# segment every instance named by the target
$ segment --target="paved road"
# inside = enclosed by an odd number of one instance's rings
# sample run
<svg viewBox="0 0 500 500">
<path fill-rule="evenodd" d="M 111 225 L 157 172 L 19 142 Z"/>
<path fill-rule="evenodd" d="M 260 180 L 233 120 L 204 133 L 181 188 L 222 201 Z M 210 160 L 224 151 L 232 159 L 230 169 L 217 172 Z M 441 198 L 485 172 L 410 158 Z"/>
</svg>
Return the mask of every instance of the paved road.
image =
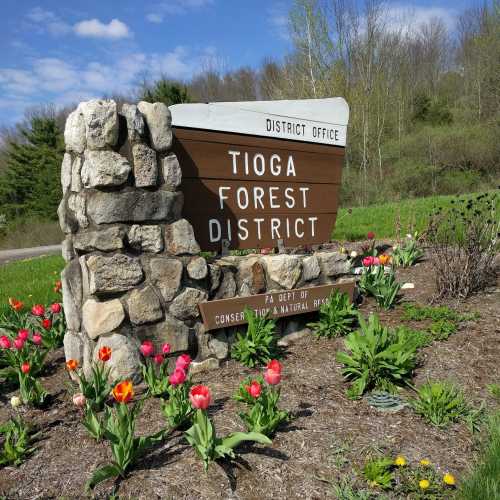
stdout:
<svg viewBox="0 0 500 500">
<path fill-rule="evenodd" d="M 49 246 L 43 246 L 31 248 L 4 250 L 0 251 L 0 264 L 2 264 L 13 261 L 48 255 L 61 254 L 61 245 L 51 245 Z"/>
</svg>

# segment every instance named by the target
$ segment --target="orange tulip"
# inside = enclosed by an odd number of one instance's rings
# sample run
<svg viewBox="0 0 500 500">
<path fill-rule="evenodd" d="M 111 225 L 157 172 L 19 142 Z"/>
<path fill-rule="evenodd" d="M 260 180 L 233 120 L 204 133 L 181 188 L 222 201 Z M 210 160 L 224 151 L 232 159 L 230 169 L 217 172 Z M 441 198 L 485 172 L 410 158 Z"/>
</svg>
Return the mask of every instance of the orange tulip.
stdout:
<svg viewBox="0 0 500 500">
<path fill-rule="evenodd" d="M 11 308 L 17 312 L 21 310 L 22 309 L 24 305 L 23 302 L 10 297 L 9 297 L 8 301 Z"/>
<path fill-rule="evenodd" d="M 383 254 L 379 256 L 379 260 L 381 265 L 385 265 L 384 266 L 390 262 L 391 258 L 389 255 Z"/>
<path fill-rule="evenodd" d="M 62 282 L 58 280 L 58 281 L 55 282 L 54 291 L 54 292 L 58 293 L 61 290 L 62 286 Z"/>
<path fill-rule="evenodd" d="M 110 347 L 104 346 L 99 349 L 98 357 L 99 356 L 100 361 L 107 362 L 111 357 L 111 353 L 112 351 Z"/>
<path fill-rule="evenodd" d="M 74 359 L 68 359 L 70 360 L 66 361 L 66 366 L 69 371 L 75 371 L 78 366 L 78 361 Z"/>
<path fill-rule="evenodd" d="M 134 396 L 133 385 L 131 381 L 126 380 L 119 383 L 113 388 L 112 393 L 116 401 L 120 403 L 126 403 L 130 401 Z"/>
</svg>

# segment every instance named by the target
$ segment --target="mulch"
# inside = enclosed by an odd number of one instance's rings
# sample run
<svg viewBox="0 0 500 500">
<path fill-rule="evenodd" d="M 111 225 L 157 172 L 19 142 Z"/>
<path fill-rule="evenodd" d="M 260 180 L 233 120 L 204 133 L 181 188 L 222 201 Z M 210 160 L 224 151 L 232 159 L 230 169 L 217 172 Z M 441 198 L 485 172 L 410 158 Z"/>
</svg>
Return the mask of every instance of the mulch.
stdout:
<svg viewBox="0 0 500 500">
<path fill-rule="evenodd" d="M 292 413 L 294 419 L 277 433 L 270 447 L 247 444 L 240 448 L 240 457 L 233 462 L 214 463 L 205 474 L 201 462 L 179 433 L 144 456 L 118 486 L 109 480 L 95 489 L 96 498 L 108 498 L 116 486 L 120 498 L 191 498 L 278 499 L 293 498 L 316 499 L 332 496 L 332 483 L 345 476 L 354 478 L 370 453 L 403 454 L 411 463 L 427 457 L 441 472 L 450 471 L 460 480 L 472 464 L 478 441 L 463 424 L 456 424 L 446 429 L 437 429 L 428 425 L 408 408 L 396 413 L 384 413 L 371 408 L 364 399 L 353 402 L 344 395 L 347 387 L 341 374 L 341 366 L 335 359 L 336 351 L 343 349 L 343 339 L 327 340 L 310 336 L 288 347 L 285 355 L 281 406 Z M 63 351 L 53 352 L 42 383 L 52 395 L 51 403 L 43 410 L 24 410 L 24 417 L 41 428 L 43 434 L 35 452 L 22 466 L 0 468 L 0 498 L 85 498 L 84 485 L 95 468 L 105 464 L 112 457 L 107 443 L 94 443 L 80 423 L 79 413 L 72 404 L 68 390 L 69 381 L 64 368 Z M 497 406 L 485 387 L 490 383 L 500 383 L 500 287 L 498 281 L 496 286 L 463 302 L 446 304 L 463 312 L 479 312 L 480 319 L 462 324 L 458 332 L 443 342 L 437 342 L 421 351 L 413 383 L 417 386 L 429 379 L 451 380 L 461 385 L 472 403 L 485 402 L 490 411 Z M 259 371 L 247 369 L 230 359 L 218 371 L 195 375 L 195 382 L 209 384 L 215 399 L 210 410 L 219 434 L 243 429 L 237 413 L 242 407 L 231 399 L 241 379 Z M 432 274 L 428 264 L 424 262 L 410 269 L 397 271 L 401 282 L 413 282 L 416 288 L 405 290 L 403 300 L 428 304 L 434 293 Z M 138 422 L 138 432 L 146 434 L 160 429 L 164 424 L 158 400 L 148 399 Z M 402 304 L 393 310 L 378 312 L 383 322 L 392 326 L 401 324 Z M 0 397 L 0 423 L 14 414 L 8 402 L 14 392 L 4 392 Z M 359 307 L 364 314 L 378 309 L 370 298 Z M 405 323 L 421 329 L 422 323 Z M 412 395 L 406 388 L 401 395 Z"/>
</svg>

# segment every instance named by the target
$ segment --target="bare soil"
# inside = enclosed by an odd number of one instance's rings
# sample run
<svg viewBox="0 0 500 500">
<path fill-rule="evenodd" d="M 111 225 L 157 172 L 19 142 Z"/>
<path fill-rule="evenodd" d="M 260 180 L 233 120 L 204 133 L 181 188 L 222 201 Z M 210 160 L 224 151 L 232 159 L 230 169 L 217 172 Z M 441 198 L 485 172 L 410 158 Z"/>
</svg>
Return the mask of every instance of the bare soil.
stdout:
<svg viewBox="0 0 500 500">
<path fill-rule="evenodd" d="M 411 463 L 427 457 L 443 472 L 451 471 L 459 480 L 472 464 L 477 440 L 464 425 L 457 424 L 443 430 L 429 426 L 408 408 L 396 413 L 382 413 L 368 406 L 365 400 L 351 401 L 344 395 L 347 387 L 341 374 L 341 365 L 334 360 L 337 350 L 343 349 L 343 339 L 330 340 L 305 337 L 286 349 L 282 387 L 282 406 L 293 414 L 293 421 L 278 432 L 271 446 L 249 445 L 240 447 L 241 457 L 236 461 L 213 464 L 205 474 L 201 462 L 179 433 L 143 457 L 125 480 L 116 485 L 110 480 L 96 488 L 95 497 L 108 498 L 116 488 L 120 498 L 191 498 L 280 499 L 291 498 L 318 499 L 332 496 L 331 483 L 346 475 L 353 477 L 363 464 L 368 454 L 377 449 L 392 455 L 403 454 Z M 80 423 L 80 413 L 72 406 L 62 354 L 60 350 L 52 354 L 47 374 L 41 380 L 52 395 L 52 401 L 45 410 L 26 409 L 23 416 L 41 428 L 42 434 L 35 453 L 21 466 L 0 469 L 0 496 L 7 498 L 85 498 L 84 487 L 93 470 L 111 459 L 108 443 L 94 443 Z M 445 379 L 455 381 L 463 387 L 471 401 L 477 404 L 483 400 L 491 411 L 497 405 L 486 389 L 487 384 L 500 383 L 500 289 L 498 281 L 496 286 L 461 303 L 447 303 L 459 311 L 478 312 L 481 318 L 461 325 L 459 331 L 444 342 L 436 342 L 420 352 L 420 363 L 413 381 L 417 386 L 429 379 Z M 210 410 L 220 434 L 243 429 L 237 413 L 242 407 L 231 399 L 242 377 L 259 371 L 246 369 L 234 361 L 228 361 L 217 371 L 195 376 L 195 381 L 209 385 L 216 400 Z M 431 270 L 425 262 L 407 270 L 399 271 L 400 281 L 415 283 L 415 289 L 404 290 L 403 300 L 427 304 L 434 294 Z M 158 400 L 148 399 L 138 425 L 139 433 L 149 433 L 160 429 L 164 424 Z M 401 325 L 402 305 L 398 305 L 393 311 L 379 313 L 385 324 Z M 3 392 L 0 401 L 0 422 L 4 422 L 14 413 L 8 402 L 12 394 Z M 376 311 L 376 306 L 370 299 L 361 305 L 362 312 Z M 405 323 L 421 329 L 422 323 Z M 401 393 L 409 397 L 409 389 Z"/>
</svg>

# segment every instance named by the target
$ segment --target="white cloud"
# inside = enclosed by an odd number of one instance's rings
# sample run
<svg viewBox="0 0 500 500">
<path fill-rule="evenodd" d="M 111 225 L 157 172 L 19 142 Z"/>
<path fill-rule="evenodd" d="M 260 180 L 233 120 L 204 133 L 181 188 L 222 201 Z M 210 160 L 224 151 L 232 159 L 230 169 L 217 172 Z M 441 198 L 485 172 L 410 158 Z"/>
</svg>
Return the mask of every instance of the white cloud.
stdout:
<svg viewBox="0 0 500 500">
<path fill-rule="evenodd" d="M 279 38 L 288 41 L 290 40 L 289 29 L 288 31 L 289 23 L 289 18 L 288 13 L 289 7 L 285 3 L 281 2 L 277 2 L 268 8 L 268 22 L 270 25 L 273 32 L 277 34 Z"/>
<path fill-rule="evenodd" d="M 60 36 L 71 32 L 71 26 L 52 12 L 39 7 L 35 7 L 29 11 L 26 17 L 28 21 L 34 25 L 40 32 L 47 32 L 55 36 Z"/>
<path fill-rule="evenodd" d="M 457 11 L 451 8 L 447 8 L 430 6 L 417 6 L 405 4 L 393 4 L 388 7 L 385 17 L 386 26 L 395 31 L 409 32 L 418 27 L 434 19 L 441 19 L 448 30 L 453 30 L 457 17 Z"/>
<path fill-rule="evenodd" d="M 118 19 L 112 19 L 108 24 L 104 23 L 97 19 L 92 19 L 88 20 L 82 21 L 74 25 L 73 29 L 78 36 L 95 38 L 116 39 L 127 38 L 131 36 L 131 33 L 127 25 Z"/>
<path fill-rule="evenodd" d="M 152 23 L 158 24 L 163 22 L 167 14 L 168 15 L 176 15 L 185 14 L 190 11 L 196 10 L 207 6 L 213 3 L 213 0 L 166 0 L 159 3 L 153 8 L 151 12 L 146 15 L 146 20 Z"/>
</svg>

